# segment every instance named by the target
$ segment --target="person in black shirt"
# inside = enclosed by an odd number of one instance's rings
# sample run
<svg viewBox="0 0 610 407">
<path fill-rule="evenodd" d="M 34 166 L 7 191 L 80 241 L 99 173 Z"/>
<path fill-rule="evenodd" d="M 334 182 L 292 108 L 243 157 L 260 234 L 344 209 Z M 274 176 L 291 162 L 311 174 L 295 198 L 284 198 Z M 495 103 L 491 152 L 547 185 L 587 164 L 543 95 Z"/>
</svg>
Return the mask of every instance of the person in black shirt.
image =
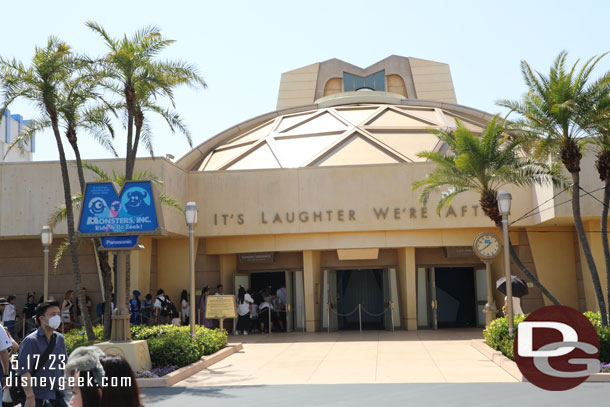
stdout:
<svg viewBox="0 0 610 407">
<path fill-rule="evenodd" d="M 34 317 L 37 304 L 34 303 L 35 299 L 34 295 L 30 294 L 27 299 L 27 303 L 23 306 L 23 315 L 26 322 L 25 328 L 25 332 L 23 333 L 23 337 L 27 336 L 30 333 L 35 329 L 35 324 Z"/>
<path fill-rule="evenodd" d="M 85 298 L 85 305 L 91 316 L 91 311 L 93 303 L 92 302 L 91 298 L 87 295 L 87 291 L 85 287 L 82 287 L 82 293 Z M 76 298 L 78 306 L 77 307 L 77 316 L 79 317 L 80 323 L 84 325 L 84 320 L 82 320 L 82 313 L 80 308 L 80 304 L 78 304 L 78 298 Z"/>
</svg>

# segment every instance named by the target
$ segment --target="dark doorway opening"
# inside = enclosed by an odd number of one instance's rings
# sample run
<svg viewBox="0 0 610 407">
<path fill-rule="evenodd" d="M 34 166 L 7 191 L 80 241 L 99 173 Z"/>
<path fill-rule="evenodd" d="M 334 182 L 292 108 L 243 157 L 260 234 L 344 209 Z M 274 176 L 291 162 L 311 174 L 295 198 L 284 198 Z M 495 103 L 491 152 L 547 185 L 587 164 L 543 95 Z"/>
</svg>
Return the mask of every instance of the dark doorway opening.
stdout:
<svg viewBox="0 0 610 407">
<path fill-rule="evenodd" d="M 438 306 L 437 310 L 438 328 L 461 327 L 476 327 L 476 303 L 474 273 L 474 268 L 455 268 L 435 268 L 436 297 Z"/>
<path fill-rule="evenodd" d="M 262 290 L 263 291 L 270 285 L 272 288 L 272 292 L 274 293 L 280 288 L 282 284 L 285 284 L 285 272 L 252 272 L 250 275 L 250 283 L 252 291 L 255 293 Z"/>
<path fill-rule="evenodd" d="M 362 329 L 373 330 L 379 330 L 384 329 L 384 324 L 383 269 L 366 269 L 364 270 L 337 270 L 337 300 L 338 328 L 346 330 L 358 330 L 360 326 L 358 308 L 360 303 L 362 307 Z"/>
</svg>

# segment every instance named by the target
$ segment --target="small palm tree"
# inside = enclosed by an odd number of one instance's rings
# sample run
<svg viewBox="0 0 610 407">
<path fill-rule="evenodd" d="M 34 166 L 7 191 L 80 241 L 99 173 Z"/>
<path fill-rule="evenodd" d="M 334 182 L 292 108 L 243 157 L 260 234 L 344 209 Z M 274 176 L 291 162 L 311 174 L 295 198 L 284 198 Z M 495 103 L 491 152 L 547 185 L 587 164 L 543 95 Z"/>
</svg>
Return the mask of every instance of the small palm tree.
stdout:
<svg viewBox="0 0 610 407">
<path fill-rule="evenodd" d="M 62 88 L 74 75 L 77 63 L 68 45 L 54 37 L 50 37 L 45 47 L 37 47 L 31 64 L 28 68 L 19 61 L 0 58 L 0 86 L 2 90 L 3 102 L 0 115 L 15 101 L 19 99 L 25 99 L 37 105 L 43 116 L 41 122 L 48 122 L 55 138 L 59 154 L 62 179 L 63 183 L 69 246 L 71 254 L 74 283 L 83 314 L 88 340 L 94 340 L 95 336 L 92 329 L 90 316 L 85 306 L 85 299 L 82 293 L 80 270 L 74 233 L 74 216 L 68 167 L 60 132 L 60 111 L 64 97 L 62 93 Z"/>
<path fill-rule="evenodd" d="M 125 176 L 127 180 L 132 179 L 137 151 L 141 140 L 152 155 L 152 134 L 146 120 L 148 112 L 160 114 L 167 122 L 172 132 L 179 131 L 184 134 L 192 148 L 192 141 L 189 133 L 179 115 L 170 109 L 166 109 L 158 105 L 158 100 L 168 98 L 174 108 L 174 89 L 180 85 L 208 87 L 194 66 L 180 61 L 161 61 L 157 60 L 158 54 L 175 41 L 163 38 L 158 27 L 152 26 L 146 27 L 138 31 L 130 38 L 126 36 L 119 40 L 113 38 L 96 22 L 86 22 L 87 26 L 100 35 L 109 49 L 108 54 L 102 59 L 103 71 L 107 78 L 105 85 L 110 90 L 121 97 L 127 120 L 127 139 Z"/>
<path fill-rule="evenodd" d="M 572 177 L 572 211 L 576 231 L 592 280 L 601 314 L 602 325 L 608 326 L 608 321 L 604 297 L 599 276 L 590 246 L 585 233 L 580 210 L 580 164 L 587 139 L 587 132 L 599 116 L 599 112 L 594 109 L 595 100 L 599 95 L 599 88 L 608 83 L 610 76 L 607 74 L 597 81 L 590 81 L 591 73 L 596 65 L 606 54 L 589 59 L 578 71 L 579 60 L 570 68 L 566 67 L 567 52 L 563 51 L 557 56 L 547 75 L 533 71 L 526 61 L 521 61 L 521 70 L 529 92 L 519 101 L 504 100 L 497 103 L 501 106 L 506 107 L 520 114 L 524 119 L 520 122 L 521 130 L 537 138 L 536 153 L 538 157 L 558 157 Z"/>
<path fill-rule="evenodd" d="M 445 206 L 449 206 L 455 196 L 464 192 L 471 191 L 479 194 L 481 207 L 486 216 L 500 229 L 503 221 L 498 208 L 497 194 L 500 188 L 506 185 L 526 186 L 536 184 L 545 184 L 562 185 L 563 181 L 557 170 L 519 154 L 524 140 L 519 138 L 508 136 L 496 116 L 487 125 L 480 136 L 469 131 L 460 121 L 456 120 L 456 131 L 448 131 L 437 129 L 431 131 L 448 147 L 446 152 L 423 151 L 417 155 L 436 164 L 435 168 L 427 177 L 412 184 L 414 190 L 422 188 L 420 199 L 426 205 L 431 193 L 447 187 L 437 205 L 437 214 Z M 521 262 L 511 244 L 510 255 L 524 273 L 555 305 L 560 303 Z"/>
</svg>

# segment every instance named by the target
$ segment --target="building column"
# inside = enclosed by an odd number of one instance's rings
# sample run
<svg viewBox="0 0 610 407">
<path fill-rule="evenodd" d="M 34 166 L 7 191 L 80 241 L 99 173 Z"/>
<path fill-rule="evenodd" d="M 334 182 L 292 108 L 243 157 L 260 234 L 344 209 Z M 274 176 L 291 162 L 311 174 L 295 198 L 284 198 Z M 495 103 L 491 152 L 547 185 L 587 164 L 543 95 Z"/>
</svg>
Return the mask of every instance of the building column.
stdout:
<svg viewBox="0 0 610 407">
<path fill-rule="evenodd" d="M 224 254 L 220 256 L 220 282 L 223 286 L 224 292 L 226 294 L 238 294 L 233 292 L 233 278 L 237 272 L 237 254 Z"/>
<path fill-rule="evenodd" d="M 306 330 L 308 332 L 314 332 L 320 328 L 320 312 L 319 299 L 321 279 L 320 255 L 320 251 L 305 250 L 303 254 L 304 280 L 304 292 L 305 308 Z"/>
<path fill-rule="evenodd" d="M 402 326 L 410 330 L 417 330 L 417 298 L 415 248 L 410 247 L 408 248 L 401 248 L 397 249 L 398 257 L 398 283 L 399 285 Z"/>
</svg>

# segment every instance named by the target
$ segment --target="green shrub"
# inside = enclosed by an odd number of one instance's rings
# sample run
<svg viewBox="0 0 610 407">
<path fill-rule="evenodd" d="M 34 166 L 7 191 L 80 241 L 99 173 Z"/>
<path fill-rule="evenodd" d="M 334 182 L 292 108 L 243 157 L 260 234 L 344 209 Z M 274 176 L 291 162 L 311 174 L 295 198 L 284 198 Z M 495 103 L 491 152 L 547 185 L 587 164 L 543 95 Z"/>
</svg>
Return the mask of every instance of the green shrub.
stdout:
<svg viewBox="0 0 610 407">
<path fill-rule="evenodd" d="M 505 317 L 498 318 L 492 321 L 490 325 L 483 331 L 486 344 L 496 350 L 501 351 L 504 355 L 514 361 L 513 344 L 513 339 L 509 335 L 508 316 L 503 316 Z M 514 315 L 514 332 L 516 332 L 519 323 L 523 321 L 528 315 Z"/>
<path fill-rule="evenodd" d="M 607 363 L 610 363 L 610 327 L 603 327 L 601 324 L 601 314 L 588 311 L 584 313 L 584 314 L 594 326 L 598 335 L 600 343 L 600 361 Z"/>
<path fill-rule="evenodd" d="M 153 367 L 163 367 L 173 365 L 182 367 L 199 360 L 202 356 L 214 353 L 225 346 L 227 342 L 227 331 L 218 329 L 209 329 L 202 326 L 197 326 L 194 341 L 190 335 L 190 328 L 186 326 L 179 327 L 172 325 L 147 326 L 143 325 L 131 325 L 131 331 L 132 339 L 147 341 Z M 87 338 L 84 330 L 74 329 L 64 334 L 68 354 L 78 347 L 93 344 Z M 104 340 L 103 335 L 103 326 L 99 325 L 93 328 L 96 338 L 100 341 Z"/>
<path fill-rule="evenodd" d="M 513 339 L 508 336 L 508 320 L 506 316 L 495 320 L 484 330 L 485 343 L 494 349 L 502 352 L 502 354 L 514 361 L 513 346 Z M 589 311 L 584 313 L 595 328 L 600 340 L 600 360 L 607 363 L 610 362 L 610 327 L 603 327 L 601 324 L 601 318 L 600 313 L 594 313 Z M 526 318 L 526 316 L 520 315 L 515 315 L 514 323 L 516 332 L 518 324 Z"/>
</svg>

